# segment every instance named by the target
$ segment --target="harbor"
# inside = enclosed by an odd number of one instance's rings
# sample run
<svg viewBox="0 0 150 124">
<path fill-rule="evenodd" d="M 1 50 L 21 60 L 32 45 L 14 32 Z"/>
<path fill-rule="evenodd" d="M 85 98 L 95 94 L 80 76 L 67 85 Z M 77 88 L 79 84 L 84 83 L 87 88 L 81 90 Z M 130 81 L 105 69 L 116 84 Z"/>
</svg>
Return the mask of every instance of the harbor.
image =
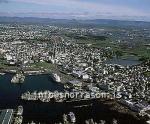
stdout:
<svg viewBox="0 0 150 124">
<path fill-rule="evenodd" d="M 76 116 L 76 122 L 80 124 L 91 118 L 93 118 L 95 121 L 99 119 L 106 120 L 111 122 L 114 118 L 121 122 L 127 118 L 132 118 L 133 121 L 141 123 L 140 122 L 136 120 L 138 119 L 132 117 L 133 116 L 126 114 L 125 116 L 124 113 L 120 119 L 120 116 L 122 115 L 117 112 L 117 109 L 115 110 L 111 110 L 111 101 L 103 100 L 86 100 L 82 101 L 66 102 L 50 102 L 30 101 L 24 101 L 20 99 L 20 96 L 28 90 L 32 92 L 36 91 L 40 92 L 41 91 L 49 90 L 54 92 L 56 90 L 61 91 L 65 90 L 62 88 L 64 88 L 62 84 L 53 82 L 49 76 L 50 75 L 41 75 L 35 76 L 37 75 L 26 76 L 24 83 L 20 85 L 13 85 L 11 82 L 13 75 L 11 74 L 0 75 L 0 92 L 1 90 L 0 99 L 1 103 L 0 105 L 0 109 L 10 108 L 14 109 L 18 107 L 16 106 L 22 105 L 24 109 L 23 114 L 23 124 L 34 121 L 35 123 L 42 122 L 46 124 L 48 123 L 52 124 L 54 123 L 63 122 L 63 115 L 64 113 L 68 114 L 70 112 L 74 112 Z M 83 115 L 83 113 L 86 115 L 81 118 L 80 115 Z M 114 101 L 113 105 L 114 107 L 116 103 Z M 108 113 L 104 116 L 103 113 Z M 118 107 L 115 108 L 120 108 L 118 104 Z M 114 112 L 117 114 L 115 115 L 114 116 Z M 116 116 L 120 115 L 119 117 Z"/>
</svg>

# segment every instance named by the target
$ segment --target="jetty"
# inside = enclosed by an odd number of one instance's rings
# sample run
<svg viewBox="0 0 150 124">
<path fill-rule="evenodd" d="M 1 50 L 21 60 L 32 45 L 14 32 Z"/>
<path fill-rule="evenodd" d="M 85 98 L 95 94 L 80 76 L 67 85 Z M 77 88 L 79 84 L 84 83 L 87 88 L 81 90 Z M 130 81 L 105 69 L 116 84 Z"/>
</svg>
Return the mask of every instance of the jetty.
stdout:
<svg viewBox="0 0 150 124">
<path fill-rule="evenodd" d="M 23 107 L 22 106 L 18 106 L 18 109 L 17 110 L 13 109 L 6 109 L 0 110 L 0 124 L 22 124 L 23 122 L 23 116 L 22 118 L 23 111 Z"/>
<path fill-rule="evenodd" d="M 6 110 L 2 110 L 0 114 L 0 124 L 11 124 L 13 119 L 13 111 L 14 113 L 13 109 L 4 109 Z"/>
</svg>

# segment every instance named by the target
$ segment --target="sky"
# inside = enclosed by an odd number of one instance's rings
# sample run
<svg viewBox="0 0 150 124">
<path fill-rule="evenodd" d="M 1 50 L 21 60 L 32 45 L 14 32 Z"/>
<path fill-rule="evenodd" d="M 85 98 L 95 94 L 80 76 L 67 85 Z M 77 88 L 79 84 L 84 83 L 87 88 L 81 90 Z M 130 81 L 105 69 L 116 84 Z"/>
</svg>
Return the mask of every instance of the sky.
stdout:
<svg viewBox="0 0 150 124">
<path fill-rule="evenodd" d="M 135 20 L 150 21 L 150 0 L 0 0 L 0 16 L 5 16 L 26 17 L 37 17 L 46 18 L 65 19 L 107 19 L 128 20 Z"/>
</svg>

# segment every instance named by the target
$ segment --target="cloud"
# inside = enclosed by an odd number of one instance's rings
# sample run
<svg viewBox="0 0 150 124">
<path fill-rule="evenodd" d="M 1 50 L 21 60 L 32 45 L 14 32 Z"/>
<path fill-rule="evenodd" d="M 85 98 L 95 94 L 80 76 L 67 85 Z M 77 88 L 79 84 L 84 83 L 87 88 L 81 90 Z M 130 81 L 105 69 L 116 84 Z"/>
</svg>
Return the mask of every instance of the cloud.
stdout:
<svg viewBox="0 0 150 124">
<path fill-rule="evenodd" d="M 38 4 L 45 6 L 53 7 L 57 6 L 56 11 L 58 10 L 59 12 L 59 7 L 64 8 L 64 11 L 75 12 L 79 12 L 77 11 L 83 12 L 87 12 L 95 14 L 96 13 L 110 13 L 114 15 L 123 15 L 140 16 L 148 14 L 136 8 L 118 4 L 112 4 L 108 2 L 106 3 L 98 1 L 96 2 L 95 0 L 91 1 L 81 0 L 11 0 L 14 1 L 27 3 Z M 113 1 L 111 0 L 110 0 L 108 1 Z"/>
<path fill-rule="evenodd" d="M 8 0 L 0 0 L 0 3 L 8 3 Z"/>
<path fill-rule="evenodd" d="M 80 18 L 84 19 L 101 18 L 129 18 L 129 19 L 133 17 L 134 18 L 141 18 L 150 17 L 150 8 L 147 12 L 146 10 L 141 8 L 136 8 L 138 7 L 132 4 L 132 6 L 128 3 L 131 3 L 130 0 L 126 0 L 129 2 L 125 4 L 124 3 L 126 2 L 122 2 L 119 0 L 8 0 L 15 3 L 20 6 L 18 8 L 12 7 L 10 7 L 14 9 L 7 9 L 6 8 L 5 13 L 6 11 L 11 13 L 14 12 L 12 15 L 21 15 L 17 13 L 25 13 L 22 15 L 26 16 L 48 17 L 61 18 Z M 119 3 L 115 2 L 114 4 L 114 1 L 120 1 Z M 0 0 L 1 1 L 7 1 L 5 0 Z M 138 1 L 137 3 L 141 0 L 136 0 Z M 134 0 L 131 2 L 136 1 Z M 145 1 L 147 0 L 142 0 Z"/>
</svg>

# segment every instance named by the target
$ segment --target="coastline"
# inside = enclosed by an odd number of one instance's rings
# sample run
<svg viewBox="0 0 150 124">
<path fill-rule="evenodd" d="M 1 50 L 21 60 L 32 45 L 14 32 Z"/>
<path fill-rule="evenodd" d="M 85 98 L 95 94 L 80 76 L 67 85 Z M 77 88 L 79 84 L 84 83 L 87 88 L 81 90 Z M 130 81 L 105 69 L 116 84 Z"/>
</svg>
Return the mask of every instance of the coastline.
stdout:
<svg viewBox="0 0 150 124">
<path fill-rule="evenodd" d="M 124 106 L 120 104 L 115 100 L 95 100 L 97 103 L 103 106 L 106 106 L 106 108 L 113 112 L 118 113 L 118 115 L 122 116 L 120 117 L 126 116 L 130 116 L 128 117 L 132 118 L 138 122 L 142 122 L 143 118 L 142 120 L 138 117 L 138 113 L 136 112 L 134 112 L 125 106 Z M 30 101 L 29 103 L 33 103 L 36 104 L 37 102 L 32 101 L 32 102 Z M 29 102 L 21 101 L 25 104 L 29 104 L 27 103 Z M 42 73 L 42 75 L 46 74 L 48 73 Z M 70 104 L 71 103 L 64 103 L 66 104 Z M 39 72 L 38 74 L 34 74 L 36 75 L 40 74 Z M 45 103 L 48 104 L 52 104 L 50 103 Z M 145 124 L 143 123 L 138 123 L 141 124 Z M 12 73 L 10 74 L 14 74 L 16 73 Z M 75 102 L 71 104 L 73 104 L 77 102 Z M 40 102 L 37 103 L 41 104 Z M 55 103 L 58 104 L 60 103 Z M 44 102 L 43 104 L 45 104 Z"/>
</svg>

